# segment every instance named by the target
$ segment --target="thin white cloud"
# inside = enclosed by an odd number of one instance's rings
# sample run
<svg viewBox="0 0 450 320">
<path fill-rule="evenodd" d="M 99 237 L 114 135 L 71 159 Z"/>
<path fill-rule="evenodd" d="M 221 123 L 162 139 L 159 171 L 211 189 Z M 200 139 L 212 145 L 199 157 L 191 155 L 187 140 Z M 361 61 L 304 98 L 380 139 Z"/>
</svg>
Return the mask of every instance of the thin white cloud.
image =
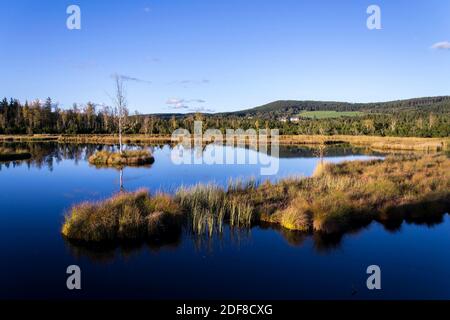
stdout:
<svg viewBox="0 0 450 320">
<path fill-rule="evenodd" d="M 201 108 L 192 107 L 191 105 L 192 103 L 201 104 L 205 103 L 206 101 L 202 99 L 191 99 L 175 98 L 171 98 L 166 101 L 167 106 L 168 104 L 170 109 L 189 109 L 192 111 L 194 111 Z"/>
<path fill-rule="evenodd" d="M 185 104 L 186 100 L 185 99 L 171 98 L 167 100 L 166 104 L 168 104 L 170 109 L 187 109 L 190 107 Z"/>
<path fill-rule="evenodd" d="M 170 109 L 188 109 L 189 107 L 189 106 L 182 104 L 177 104 L 169 106 Z"/>
<path fill-rule="evenodd" d="M 184 99 L 172 98 L 171 98 L 167 100 L 166 104 L 172 105 L 182 103 L 184 102 Z"/>
<path fill-rule="evenodd" d="M 450 50 L 450 42 L 448 41 L 441 41 L 443 42 L 438 42 L 434 44 L 433 43 L 432 49 L 441 50 Z"/>
<path fill-rule="evenodd" d="M 202 99 L 190 99 L 192 100 L 187 100 L 188 103 L 205 103 L 206 101 Z"/>
<path fill-rule="evenodd" d="M 197 107 L 199 108 L 191 108 L 188 110 L 192 112 L 209 113 L 214 113 L 215 111 L 214 109 L 202 107 Z"/>
</svg>

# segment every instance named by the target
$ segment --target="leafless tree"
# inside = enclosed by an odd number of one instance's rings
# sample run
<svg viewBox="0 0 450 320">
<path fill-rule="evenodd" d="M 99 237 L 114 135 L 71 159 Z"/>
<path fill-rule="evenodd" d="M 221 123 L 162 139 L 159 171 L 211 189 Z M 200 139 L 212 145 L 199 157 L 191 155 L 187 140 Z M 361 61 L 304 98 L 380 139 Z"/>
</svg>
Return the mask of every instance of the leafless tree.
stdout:
<svg viewBox="0 0 450 320">
<path fill-rule="evenodd" d="M 117 108 L 118 114 L 118 118 L 119 140 L 119 151 L 121 155 L 122 153 L 122 132 L 123 118 L 126 113 L 127 104 L 123 82 L 123 80 L 121 76 L 117 74 L 114 75 L 115 85 L 115 91 L 116 89 L 114 100 L 115 107 Z"/>
</svg>

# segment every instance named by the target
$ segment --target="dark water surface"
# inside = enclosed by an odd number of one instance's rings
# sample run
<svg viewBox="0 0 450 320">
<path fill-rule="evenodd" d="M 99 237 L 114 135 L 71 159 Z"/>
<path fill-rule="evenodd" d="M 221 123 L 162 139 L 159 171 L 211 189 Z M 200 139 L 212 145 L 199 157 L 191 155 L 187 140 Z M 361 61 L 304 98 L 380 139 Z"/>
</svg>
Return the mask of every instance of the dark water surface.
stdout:
<svg viewBox="0 0 450 320">
<path fill-rule="evenodd" d="M 70 206 L 81 201 L 106 198 L 119 190 L 119 172 L 115 169 L 98 169 L 89 165 L 85 158 L 102 145 L 60 145 L 52 143 L 34 143 L 25 145 L 35 156 L 29 161 L 0 164 L 0 298 L 151 298 L 302 299 L 351 299 L 370 298 L 393 299 L 450 299 L 450 217 L 443 214 L 442 220 L 420 224 L 408 222 L 388 228 L 376 222 L 355 233 L 329 239 L 262 226 L 239 232 L 227 229 L 222 236 L 211 239 L 194 237 L 186 232 L 160 243 L 145 243 L 112 248 L 85 248 L 68 243 L 59 235 L 64 214 Z M 170 146 L 152 146 L 156 162 L 149 168 L 126 168 L 123 173 L 125 189 L 131 191 L 144 186 L 151 191 L 173 192 L 179 186 L 211 181 L 225 186 L 230 177 L 267 179 L 259 176 L 259 165 L 175 165 L 170 161 Z M 319 160 L 314 150 L 298 147 L 280 148 L 280 169 L 278 174 L 269 178 L 275 180 L 291 175 L 310 175 Z M 377 156 L 360 149 L 331 147 L 325 152 L 326 160 L 336 162 Z M 66 287 L 66 267 L 73 264 L 80 265 L 82 272 L 82 291 L 69 291 Z M 366 267 L 373 264 L 380 265 L 382 274 L 382 291 L 369 291 L 366 287 Z"/>
</svg>

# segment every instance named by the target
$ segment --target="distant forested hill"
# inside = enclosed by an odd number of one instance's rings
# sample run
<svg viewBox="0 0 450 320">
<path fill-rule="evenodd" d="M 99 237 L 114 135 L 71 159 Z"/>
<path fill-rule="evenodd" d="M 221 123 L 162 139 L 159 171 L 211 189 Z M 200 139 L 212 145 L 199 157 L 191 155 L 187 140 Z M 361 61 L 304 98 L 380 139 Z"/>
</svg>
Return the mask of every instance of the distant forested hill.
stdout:
<svg viewBox="0 0 450 320">
<path fill-rule="evenodd" d="M 450 113 L 450 96 L 441 96 L 439 97 L 428 97 L 377 103 L 354 103 L 326 101 L 307 101 L 281 100 L 273 102 L 253 108 L 239 111 L 226 113 L 222 113 L 223 116 L 250 116 L 265 119 L 276 119 L 282 117 L 297 116 L 303 111 L 336 111 L 341 112 L 356 111 L 368 113 L 393 113 L 409 111 L 411 112 L 438 113 Z"/>
</svg>

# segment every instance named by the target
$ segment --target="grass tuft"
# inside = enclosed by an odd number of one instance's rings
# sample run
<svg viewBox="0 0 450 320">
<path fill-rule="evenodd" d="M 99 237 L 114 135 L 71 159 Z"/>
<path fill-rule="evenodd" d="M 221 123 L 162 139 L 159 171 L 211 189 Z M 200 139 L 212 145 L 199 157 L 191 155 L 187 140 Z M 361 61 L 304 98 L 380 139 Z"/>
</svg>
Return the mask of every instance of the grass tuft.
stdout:
<svg viewBox="0 0 450 320">
<path fill-rule="evenodd" d="M 170 196 L 163 194 L 158 194 L 152 197 L 149 194 L 144 188 L 135 192 L 125 193 L 120 193 L 106 200 L 92 203 L 88 202 L 73 206 L 66 217 L 62 229 L 62 234 L 68 238 L 74 240 L 93 242 L 123 240 L 134 240 L 151 237 L 157 237 L 162 235 L 170 229 L 179 227 L 182 221 L 179 207 Z"/>
<path fill-rule="evenodd" d="M 121 155 L 119 152 L 99 151 L 93 155 L 89 157 L 89 163 L 98 166 L 122 166 L 126 165 L 131 166 L 135 166 L 152 164 L 154 162 L 154 158 L 149 150 L 131 150 L 129 151 L 123 151 Z"/>
</svg>

